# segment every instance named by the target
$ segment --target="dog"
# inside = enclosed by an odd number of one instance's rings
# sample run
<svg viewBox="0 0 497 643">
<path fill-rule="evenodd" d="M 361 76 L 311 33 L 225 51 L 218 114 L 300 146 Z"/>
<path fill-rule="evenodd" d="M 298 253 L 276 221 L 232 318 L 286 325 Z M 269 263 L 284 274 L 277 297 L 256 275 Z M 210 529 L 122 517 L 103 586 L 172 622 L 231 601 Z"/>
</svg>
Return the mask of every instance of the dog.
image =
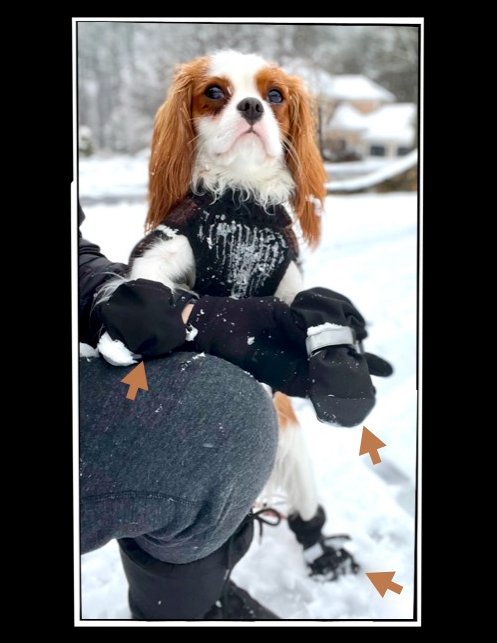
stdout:
<svg viewBox="0 0 497 643">
<path fill-rule="evenodd" d="M 200 57 L 179 67 L 166 99 L 156 114 L 151 148 L 149 187 L 149 207 L 146 224 L 147 234 L 131 253 L 128 279 L 147 279 L 160 282 L 172 289 L 180 287 L 197 293 L 239 297 L 273 295 L 290 304 L 303 286 L 298 256 L 299 237 L 312 248 L 317 246 L 320 238 L 326 176 L 321 156 L 316 144 L 312 102 L 302 80 L 267 62 L 258 55 L 222 51 L 209 56 Z M 263 495 L 268 497 L 276 488 L 284 488 L 290 512 L 309 522 L 318 512 L 318 496 L 301 430 L 289 398 L 278 392 L 274 398 L 280 426 L 280 440 L 273 474 Z M 125 365 L 136 362 L 133 354 L 103 334 L 98 349 L 111 363 Z M 236 192 L 240 207 L 247 209 L 246 223 L 224 215 L 223 198 Z M 258 221 L 252 222 L 249 204 L 257 207 Z"/>
</svg>

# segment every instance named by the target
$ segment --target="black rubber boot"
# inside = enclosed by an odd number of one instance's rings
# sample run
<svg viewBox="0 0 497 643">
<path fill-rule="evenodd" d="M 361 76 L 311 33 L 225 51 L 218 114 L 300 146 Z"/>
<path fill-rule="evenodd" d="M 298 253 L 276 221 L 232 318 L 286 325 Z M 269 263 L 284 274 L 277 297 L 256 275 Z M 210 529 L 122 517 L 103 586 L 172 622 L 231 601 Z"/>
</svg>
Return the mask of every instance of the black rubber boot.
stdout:
<svg viewBox="0 0 497 643">
<path fill-rule="evenodd" d="M 350 553 L 341 546 L 351 538 L 347 535 L 336 535 L 327 537 L 322 534 L 322 529 L 326 520 L 326 515 L 323 507 L 319 505 L 316 515 L 308 521 L 304 521 L 299 514 L 293 514 L 288 517 L 289 528 L 294 532 L 297 540 L 304 547 L 304 555 L 309 571 L 309 575 L 321 580 L 336 580 L 342 575 L 351 573 L 356 574 L 361 569 Z"/>
<path fill-rule="evenodd" d="M 140 548 L 133 539 L 122 539 L 118 541 L 124 570 L 129 586 L 129 603 L 132 616 L 134 620 L 246 620 L 279 619 L 276 615 L 263 607 L 228 579 L 233 567 L 248 550 L 253 536 L 253 518 L 249 516 L 230 539 L 222 547 L 205 558 L 186 564 L 173 564 L 157 560 Z"/>
<path fill-rule="evenodd" d="M 263 606 L 254 599 L 244 590 L 238 587 L 233 581 L 229 580 L 220 600 L 218 600 L 205 616 L 203 620 L 279 620 L 278 616 Z"/>
</svg>

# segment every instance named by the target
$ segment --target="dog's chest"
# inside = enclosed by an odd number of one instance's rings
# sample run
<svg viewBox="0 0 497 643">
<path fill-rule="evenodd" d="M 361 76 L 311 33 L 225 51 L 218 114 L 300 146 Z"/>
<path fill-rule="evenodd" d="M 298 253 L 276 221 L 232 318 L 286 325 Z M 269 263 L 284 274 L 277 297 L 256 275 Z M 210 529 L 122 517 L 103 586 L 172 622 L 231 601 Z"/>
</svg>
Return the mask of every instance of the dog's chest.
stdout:
<svg viewBox="0 0 497 643">
<path fill-rule="evenodd" d="M 195 290 L 202 294 L 241 297 L 270 295 L 274 294 L 288 264 L 289 249 L 287 240 L 281 232 L 271 227 L 259 225 L 249 221 L 241 221 L 224 214 L 212 214 L 205 212 L 199 221 L 198 229 L 189 240 L 192 247 L 196 263 L 196 279 Z"/>
<path fill-rule="evenodd" d="M 292 241 L 289 217 L 281 206 L 268 212 L 259 206 L 255 207 L 243 202 L 235 205 L 232 200 L 225 203 L 221 200 L 213 204 L 198 203 L 186 220 L 176 222 L 175 228 L 187 237 L 191 245 L 195 261 L 196 279 L 194 290 L 202 295 L 244 297 L 273 295 L 277 288 L 291 260 L 295 258 L 295 245 Z M 168 218 L 168 225 L 172 225 L 174 218 Z"/>
</svg>

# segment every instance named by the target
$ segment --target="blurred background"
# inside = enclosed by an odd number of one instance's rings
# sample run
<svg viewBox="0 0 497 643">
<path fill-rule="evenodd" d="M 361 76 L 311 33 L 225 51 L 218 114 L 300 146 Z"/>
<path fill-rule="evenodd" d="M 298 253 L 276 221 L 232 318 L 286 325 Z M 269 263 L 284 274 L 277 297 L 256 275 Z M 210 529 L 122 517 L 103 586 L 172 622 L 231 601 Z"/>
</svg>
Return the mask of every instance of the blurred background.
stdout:
<svg viewBox="0 0 497 643">
<path fill-rule="evenodd" d="M 321 499 L 328 516 L 326 533 L 348 533 L 353 538 L 348 545 L 365 571 L 396 570 L 395 580 L 405 588 L 400 596 L 389 592 L 383 600 L 363 573 L 331 583 L 317 583 L 307 577 L 299 548 L 284 522 L 275 529 L 266 529 L 262 545 L 255 540 L 248 554 L 234 570 L 233 579 L 281 617 L 291 619 L 409 619 L 413 616 L 417 382 L 416 375 L 418 160 L 418 27 L 405 26 L 129 23 L 107 22 L 81 22 L 77 23 L 79 151 L 79 196 L 86 215 L 81 231 L 86 238 L 98 244 L 112 261 L 126 261 L 133 246 L 142 236 L 147 207 L 148 155 L 155 112 L 163 101 L 176 64 L 225 47 L 260 54 L 303 78 L 316 98 L 316 135 L 328 176 L 322 242 L 313 254 L 304 248 L 304 287 L 324 286 L 348 295 L 366 318 L 369 334 L 364 347 L 392 361 L 396 372 L 389 379 L 374 378 L 378 402 L 366 422 L 368 428 L 386 443 L 380 465 L 373 466 L 368 456 L 358 457 L 361 428 L 347 429 L 320 424 L 307 400 L 294 400 L 312 458 Z M 82 618 L 129 618 L 124 579 L 115 542 L 82 557 Z"/>
<path fill-rule="evenodd" d="M 338 181 L 361 176 L 409 154 L 417 145 L 418 66 L 418 27 L 342 25 L 193 24 L 88 22 L 78 24 L 79 149 L 83 158 L 95 155 L 147 155 L 155 112 L 163 100 L 175 66 L 179 63 L 220 48 L 234 48 L 246 52 L 257 52 L 305 79 L 317 102 L 317 139 L 330 177 Z M 393 187 L 416 189 L 415 158 L 395 181 Z"/>
</svg>

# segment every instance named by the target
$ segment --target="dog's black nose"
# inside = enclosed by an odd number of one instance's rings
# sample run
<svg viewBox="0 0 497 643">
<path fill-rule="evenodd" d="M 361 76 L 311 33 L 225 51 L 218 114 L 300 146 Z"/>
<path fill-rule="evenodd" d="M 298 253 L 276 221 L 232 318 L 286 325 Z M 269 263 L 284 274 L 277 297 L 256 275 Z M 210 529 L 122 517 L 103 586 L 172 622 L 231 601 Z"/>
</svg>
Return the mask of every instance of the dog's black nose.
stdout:
<svg viewBox="0 0 497 643">
<path fill-rule="evenodd" d="M 240 112 L 242 116 L 248 123 L 252 125 L 262 117 L 264 110 L 263 104 L 256 98 L 251 98 L 242 99 L 237 106 L 238 111 Z"/>
</svg>

